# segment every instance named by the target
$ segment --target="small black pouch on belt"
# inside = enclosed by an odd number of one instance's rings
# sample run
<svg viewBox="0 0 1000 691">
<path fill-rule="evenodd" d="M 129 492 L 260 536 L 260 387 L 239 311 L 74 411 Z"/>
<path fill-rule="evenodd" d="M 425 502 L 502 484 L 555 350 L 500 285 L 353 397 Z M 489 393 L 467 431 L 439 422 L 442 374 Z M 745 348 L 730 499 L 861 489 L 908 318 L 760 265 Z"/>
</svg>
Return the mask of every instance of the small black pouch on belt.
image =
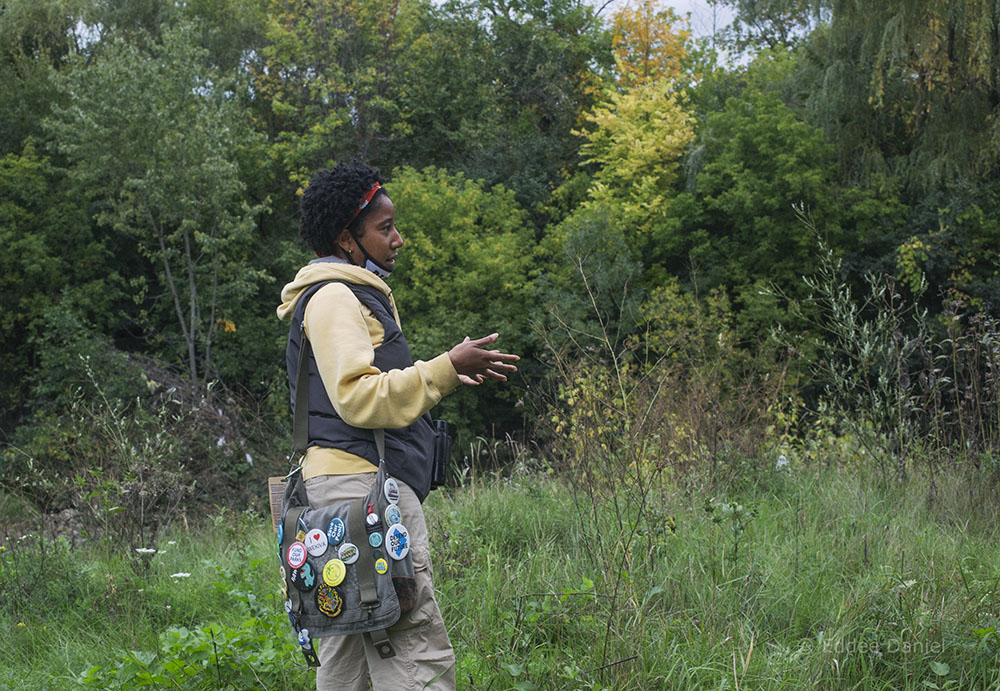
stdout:
<svg viewBox="0 0 1000 691">
<path fill-rule="evenodd" d="M 446 484 L 451 455 L 452 439 L 448 433 L 448 423 L 444 420 L 438 419 L 432 421 L 435 434 L 431 483 L 431 490 L 436 489 Z"/>
</svg>

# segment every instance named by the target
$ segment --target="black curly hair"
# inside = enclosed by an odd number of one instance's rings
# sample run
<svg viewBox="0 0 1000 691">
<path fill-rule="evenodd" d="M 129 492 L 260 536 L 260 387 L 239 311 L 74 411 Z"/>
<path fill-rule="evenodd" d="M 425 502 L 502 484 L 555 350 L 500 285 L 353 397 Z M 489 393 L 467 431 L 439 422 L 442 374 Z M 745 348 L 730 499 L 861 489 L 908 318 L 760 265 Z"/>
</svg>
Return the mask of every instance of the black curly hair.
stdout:
<svg viewBox="0 0 1000 691">
<path fill-rule="evenodd" d="M 385 184 L 378 170 L 360 162 L 353 162 L 349 164 L 339 164 L 330 169 L 322 169 L 315 173 L 300 200 L 300 234 L 309 248 L 323 256 L 334 253 L 334 242 L 346 226 L 356 238 L 361 236 L 363 218 L 376 205 L 370 204 L 352 221 L 358 205 L 375 182 Z M 376 197 L 385 191 L 379 190 Z"/>
</svg>

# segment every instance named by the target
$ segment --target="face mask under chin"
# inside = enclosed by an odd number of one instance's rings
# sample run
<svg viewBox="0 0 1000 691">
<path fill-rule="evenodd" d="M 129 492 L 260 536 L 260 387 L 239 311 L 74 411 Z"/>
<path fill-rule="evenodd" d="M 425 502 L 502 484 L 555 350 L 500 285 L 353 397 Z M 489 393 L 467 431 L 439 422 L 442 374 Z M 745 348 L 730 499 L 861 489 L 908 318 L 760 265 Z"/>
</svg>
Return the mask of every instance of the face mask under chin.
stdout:
<svg viewBox="0 0 1000 691">
<path fill-rule="evenodd" d="M 391 271 L 384 269 L 378 265 L 369 258 L 366 258 L 365 268 L 372 272 L 377 276 L 383 279 L 387 279 L 390 275 Z"/>
</svg>

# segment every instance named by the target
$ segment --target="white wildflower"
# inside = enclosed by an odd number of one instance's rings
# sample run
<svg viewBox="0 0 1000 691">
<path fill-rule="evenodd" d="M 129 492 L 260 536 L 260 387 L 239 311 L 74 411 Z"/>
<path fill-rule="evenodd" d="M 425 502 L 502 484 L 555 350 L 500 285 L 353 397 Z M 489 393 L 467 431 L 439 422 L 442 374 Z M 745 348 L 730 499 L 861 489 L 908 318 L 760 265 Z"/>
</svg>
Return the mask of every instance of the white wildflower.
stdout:
<svg viewBox="0 0 1000 691">
<path fill-rule="evenodd" d="M 153 548 L 135 548 L 135 551 L 141 554 L 151 554 L 156 553 L 156 550 Z"/>
<path fill-rule="evenodd" d="M 177 573 L 171 574 L 170 578 L 187 578 L 191 576 L 191 573 L 183 572 L 179 572 Z"/>
<path fill-rule="evenodd" d="M 248 451 L 245 455 L 247 463 L 251 466 L 253 466 L 253 459 L 250 453 Z"/>
</svg>

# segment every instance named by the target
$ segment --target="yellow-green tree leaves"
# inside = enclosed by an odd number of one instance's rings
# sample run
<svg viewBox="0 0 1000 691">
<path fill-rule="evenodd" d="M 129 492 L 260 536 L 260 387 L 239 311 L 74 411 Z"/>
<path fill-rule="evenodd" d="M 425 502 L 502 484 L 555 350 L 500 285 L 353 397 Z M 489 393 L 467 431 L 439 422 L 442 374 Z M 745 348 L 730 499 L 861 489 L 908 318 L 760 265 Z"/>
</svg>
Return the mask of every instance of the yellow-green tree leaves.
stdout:
<svg viewBox="0 0 1000 691">
<path fill-rule="evenodd" d="M 682 73 L 684 61 L 688 53 L 687 44 L 690 38 L 690 29 L 675 29 L 682 21 L 671 8 L 656 0 L 641 0 L 634 5 L 630 4 L 623 5 L 614 13 L 611 24 L 612 42 L 619 74 L 619 82 L 625 86 L 648 83 L 665 79 L 675 82 Z"/>
<path fill-rule="evenodd" d="M 665 213 L 665 202 L 672 195 L 681 156 L 694 138 L 693 119 L 681 103 L 680 95 L 674 91 L 672 82 L 666 78 L 639 85 L 624 93 L 611 92 L 607 103 L 600 105 L 585 117 L 595 128 L 584 133 L 586 141 L 580 149 L 587 161 L 598 166 L 591 191 L 591 203 L 605 204 L 616 209 L 621 220 L 632 232 L 648 231 L 651 224 Z"/>
</svg>

